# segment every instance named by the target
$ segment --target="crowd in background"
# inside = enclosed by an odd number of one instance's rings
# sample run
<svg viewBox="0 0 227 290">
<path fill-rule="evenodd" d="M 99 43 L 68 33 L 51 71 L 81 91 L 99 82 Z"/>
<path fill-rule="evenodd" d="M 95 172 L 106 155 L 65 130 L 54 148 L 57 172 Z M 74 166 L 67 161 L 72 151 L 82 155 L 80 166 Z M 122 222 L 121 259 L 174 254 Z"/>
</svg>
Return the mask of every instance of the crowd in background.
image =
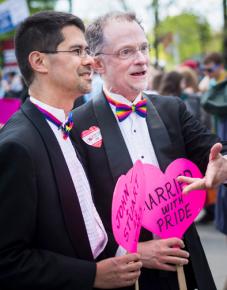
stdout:
<svg viewBox="0 0 227 290">
<path fill-rule="evenodd" d="M 17 98 L 21 99 L 22 103 L 24 101 L 27 95 L 27 89 L 21 76 L 19 73 L 13 70 L 3 75 L 0 70 L 0 99 L 5 98 Z"/>
</svg>

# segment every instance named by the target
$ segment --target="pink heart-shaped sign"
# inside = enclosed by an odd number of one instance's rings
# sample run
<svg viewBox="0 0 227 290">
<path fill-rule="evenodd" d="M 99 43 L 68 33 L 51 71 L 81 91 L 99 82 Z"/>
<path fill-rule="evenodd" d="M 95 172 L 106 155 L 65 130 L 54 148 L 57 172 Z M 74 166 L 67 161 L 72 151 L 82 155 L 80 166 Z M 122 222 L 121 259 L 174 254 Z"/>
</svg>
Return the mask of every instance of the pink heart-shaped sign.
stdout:
<svg viewBox="0 0 227 290">
<path fill-rule="evenodd" d="M 94 147 L 99 148 L 101 147 L 102 143 L 102 137 L 100 129 L 96 126 L 92 126 L 87 130 L 85 130 L 81 133 L 81 137 L 85 143 Z"/>
<path fill-rule="evenodd" d="M 114 191 L 112 205 L 112 227 L 114 236 L 116 241 L 120 245 L 129 252 L 136 252 L 141 227 L 144 204 L 145 195 L 144 194 L 145 189 L 144 180 L 143 166 L 141 162 L 137 161 L 134 166 L 130 169 L 126 175 L 123 175 L 119 178 Z"/>
<path fill-rule="evenodd" d="M 202 178 L 202 174 L 196 165 L 192 162 L 184 158 L 180 158 L 171 163 L 166 170 L 165 174 L 158 168 L 149 164 L 144 164 L 144 172 L 146 180 L 146 193 L 144 214 L 142 224 L 148 230 L 162 238 L 176 237 L 181 238 L 190 225 L 191 225 L 203 207 L 205 202 L 206 194 L 206 190 L 196 190 L 186 194 L 182 194 L 184 184 L 177 181 L 176 178 L 181 175 L 185 176 Z"/>
</svg>

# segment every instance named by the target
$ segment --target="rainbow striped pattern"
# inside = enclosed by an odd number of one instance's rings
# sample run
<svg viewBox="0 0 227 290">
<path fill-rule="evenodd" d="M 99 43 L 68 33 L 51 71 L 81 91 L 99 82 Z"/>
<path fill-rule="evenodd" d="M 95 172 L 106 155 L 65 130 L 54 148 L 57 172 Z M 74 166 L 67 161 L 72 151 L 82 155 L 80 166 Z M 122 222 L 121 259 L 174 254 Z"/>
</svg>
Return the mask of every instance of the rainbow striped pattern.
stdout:
<svg viewBox="0 0 227 290">
<path fill-rule="evenodd" d="M 127 118 L 132 112 L 135 112 L 140 116 L 145 118 L 147 114 L 147 109 L 146 105 L 147 101 L 146 99 L 143 99 L 136 104 L 131 106 L 117 102 L 110 98 L 111 97 L 106 96 L 106 98 L 108 102 L 116 107 L 116 115 L 119 121 L 121 122 Z"/>
<path fill-rule="evenodd" d="M 60 121 L 53 115 L 44 109 L 35 104 L 35 105 L 44 116 L 45 118 L 58 127 L 59 130 L 62 130 L 63 135 L 63 139 L 66 140 L 68 137 L 70 132 L 73 127 L 74 123 L 73 124 L 72 112 L 70 112 L 67 121 L 63 123 Z"/>
</svg>

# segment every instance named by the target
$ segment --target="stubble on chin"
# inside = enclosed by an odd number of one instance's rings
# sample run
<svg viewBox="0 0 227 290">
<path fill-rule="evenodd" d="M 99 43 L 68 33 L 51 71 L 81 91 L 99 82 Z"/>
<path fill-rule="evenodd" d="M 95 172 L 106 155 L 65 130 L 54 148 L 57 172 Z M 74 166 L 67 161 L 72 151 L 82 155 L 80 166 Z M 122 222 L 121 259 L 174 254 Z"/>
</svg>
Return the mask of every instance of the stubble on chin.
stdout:
<svg viewBox="0 0 227 290">
<path fill-rule="evenodd" d="M 83 95 L 91 92 L 92 88 L 92 82 L 90 81 L 84 81 L 86 82 L 82 82 L 78 85 L 78 89 L 81 93 L 81 95 Z"/>
<path fill-rule="evenodd" d="M 144 90 L 146 90 L 148 85 L 148 82 L 144 82 L 143 84 L 137 85 L 136 84 L 134 85 L 132 84 L 131 88 L 135 93 L 136 94 L 138 95 L 140 93 Z"/>
</svg>

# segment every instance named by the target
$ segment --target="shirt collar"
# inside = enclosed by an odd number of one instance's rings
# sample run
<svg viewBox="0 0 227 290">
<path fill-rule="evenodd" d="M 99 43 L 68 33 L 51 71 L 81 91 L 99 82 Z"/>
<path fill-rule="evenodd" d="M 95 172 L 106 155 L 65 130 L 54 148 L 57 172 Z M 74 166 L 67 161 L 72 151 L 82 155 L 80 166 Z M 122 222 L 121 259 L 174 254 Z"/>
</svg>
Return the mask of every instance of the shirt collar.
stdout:
<svg viewBox="0 0 227 290">
<path fill-rule="evenodd" d="M 108 96 L 113 100 L 117 102 L 131 106 L 133 104 L 137 104 L 137 102 L 139 102 L 142 98 L 142 93 L 139 93 L 139 94 L 132 103 L 131 101 L 130 101 L 123 96 L 122 95 L 111 92 L 103 86 L 103 88 L 104 94 Z"/>
<path fill-rule="evenodd" d="M 37 105 L 43 109 L 49 112 L 50 113 L 60 121 L 63 123 L 65 122 L 67 118 L 66 119 L 65 113 L 63 109 L 56 108 L 46 104 L 42 102 L 31 96 L 30 95 L 30 100 L 33 104 Z"/>
</svg>

